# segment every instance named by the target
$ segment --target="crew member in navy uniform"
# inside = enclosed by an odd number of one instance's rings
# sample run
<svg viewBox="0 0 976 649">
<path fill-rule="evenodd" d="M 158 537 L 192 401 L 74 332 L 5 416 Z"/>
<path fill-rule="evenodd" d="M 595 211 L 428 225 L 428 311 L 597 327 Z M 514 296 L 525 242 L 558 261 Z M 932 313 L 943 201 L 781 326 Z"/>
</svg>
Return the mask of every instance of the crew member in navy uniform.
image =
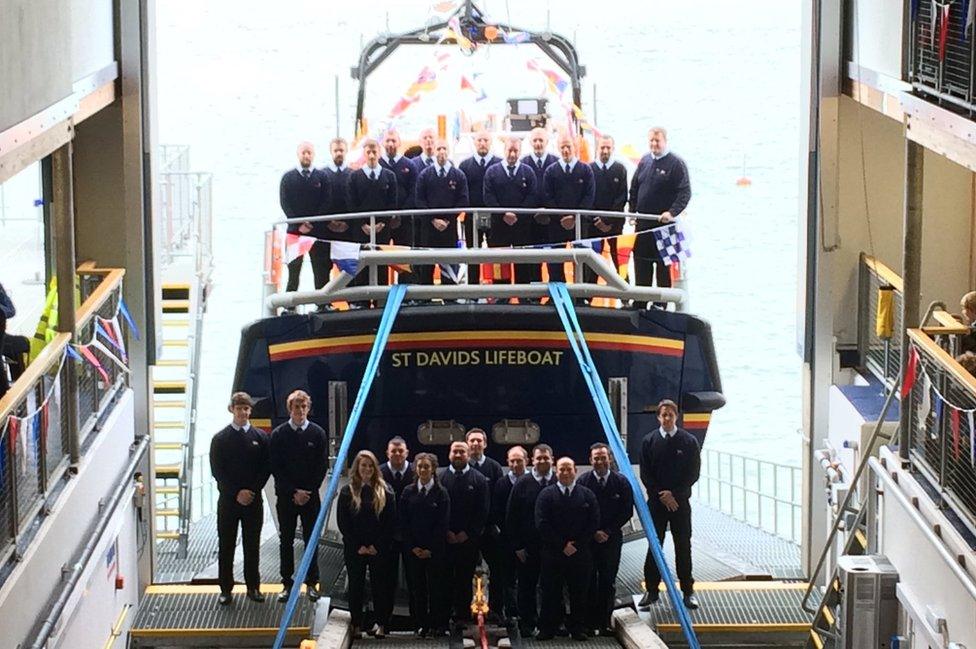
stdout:
<svg viewBox="0 0 976 649">
<path fill-rule="evenodd" d="M 414 189 L 420 170 L 413 161 L 400 154 L 400 138 L 397 132 L 391 129 L 384 136 L 383 143 L 384 153 L 379 160 L 380 165 L 396 175 L 398 182 L 398 193 L 397 208 L 405 210 L 414 209 Z M 411 217 L 396 217 L 390 220 L 390 236 L 396 245 L 413 246 L 416 239 L 415 235 L 416 230 Z M 404 275 L 401 280 L 409 280 Z"/>
<path fill-rule="evenodd" d="M 545 444 L 538 444 L 533 448 L 532 455 L 533 464 L 532 469 L 516 481 L 511 490 L 506 511 L 505 525 L 512 552 L 515 556 L 518 585 L 517 599 L 519 614 L 519 627 L 522 637 L 532 637 L 538 618 L 538 611 L 536 591 L 538 586 L 540 573 L 539 535 L 536 528 L 535 513 L 536 500 L 540 492 L 556 480 L 552 467 L 552 448 Z"/>
<path fill-rule="evenodd" d="M 469 199 L 467 180 L 464 174 L 452 164 L 448 158 L 448 148 L 445 140 L 437 139 L 435 146 L 435 162 L 421 172 L 416 184 L 416 208 L 421 209 L 446 208 L 446 212 L 433 216 L 425 216 L 418 219 L 419 242 L 421 246 L 432 248 L 445 248 L 456 249 L 458 240 L 457 227 L 458 214 L 468 205 Z M 421 284 L 433 284 L 433 264 L 418 265 L 417 272 Z M 456 282 L 445 269 L 450 266 L 445 264 L 441 266 L 441 284 L 455 284 Z"/>
<path fill-rule="evenodd" d="M 685 209 L 692 198 L 688 170 L 685 161 L 669 150 L 665 128 L 652 127 L 648 135 L 650 152 L 641 158 L 631 182 L 629 200 L 629 210 L 634 213 L 660 215 L 660 224 L 672 223 Z M 635 283 L 639 286 L 651 286 L 655 276 L 659 287 L 671 287 L 670 268 L 663 263 L 652 233 L 636 237 L 633 251 L 635 271 Z M 646 220 L 637 220 L 636 231 L 640 232 L 658 227 L 658 223 Z M 639 308 L 646 308 L 646 302 L 638 302 L 634 304 Z"/>
<path fill-rule="evenodd" d="M 532 149 L 532 153 L 524 157 L 521 162 L 530 168 L 535 173 L 535 205 L 544 207 L 545 203 L 543 178 L 546 170 L 558 161 L 557 157 L 547 152 L 548 142 L 548 133 L 544 128 L 538 127 L 529 132 L 529 138 Z M 536 214 L 531 225 L 531 242 L 535 244 L 548 243 L 551 219 L 549 215 Z M 541 266 L 533 264 L 531 268 L 530 281 L 541 281 Z"/>
<path fill-rule="evenodd" d="M 648 504 L 659 541 L 663 544 L 666 531 L 669 525 L 674 543 L 676 570 L 687 609 L 697 609 L 699 605 L 695 595 L 691 553 L 692 515 L 689 501 L 692 487 L 698 481 L 700 469 L 700 447 L 695 437 L 683 429 L 677 427 L 678 408 L 675 402 L 665 399 L 658 404 L 657 413 L 660 427 L 645 436 L 642 443 L 640 466 L 641 479 L 648 494 Z M 639 604 L 645 608 L 658 601 L 661 576 L 649 548 L 645 559 L 644 570 L 646 591 Z"/>
<path fill-rule="evenodd" d="M 488 517 L 490 504 L 490 490 L 488 482 L 481 472 L 471 469 L 467 442 L 452 442 L 450 449 L 450 465 L 440 473 L 440 480 L 450 496 L 451 512 L 448 530 L 446 534 L 448 565 L 453 616 L 456 623 L 462 624 L 470 618 L 470 606 L 472 598 L 472 580 L 479 558 L 479 552 Z"/>
<path fill-rule="evenodd" d="M 593 207 L 595 188 L 592 169 L 586 164 L 579 161 L 576 156 L 576 140 L 568 135 L 562 135 L 558 141 L 561 159 L 546 169 L 543 180 L 544 205 L 550 208 L 576 210 L 587 210 Z M 549 230 L 549 241 L 566 242 L 576 239 L 576 214 L 552 217 Z M 567 281 L 564 263 L 547 263 L 550 281 Z"/>
<path fill-rule="evenodd" d="M 542 609 L 537 640 L 551 640 L 564 620 L 563 589 L 565 585 L 569 595 L 570 613 L 565 624 L 573 639 L 579 641 L 589 639 L 586 630 L 586 592 L 589 585 L 592 562 L 591 541 L 597 529 L 600 513 L 596 496 L 586 487 L 577 483 L 575 463 L 571 458 L 563 457 L 556 462 L 557 483 L 542 490 L 537 499 L 535 510 L 536 525 L 540 538 L 542 565 L 540 578 L 542 594 Z"/>
<path fill-rule="evenodd" d="M 628 197 L 627 176 L 626 168 L 618 161 L 613 160 L 614 140 L 609 136 L 601 136 L 598 146 L 598 160 L 590 164 L 593 171 L 595 184 L 595 192 L 593 206 L 593 210 L 621 212 L 623 216 Z M 618 238 L 623 230 L 625 218 L 608 218 L 593 217 L 590 221 L 588 230 L 583 232 L 586 237 L 607 237 L 602 243 L 599 251 L 602 255 L 604 245 L 609 244 L 611 263 L 614 269 L 618 269 Z M 584 282 L 596 283 L 596 274 L 588 267 L 584 267 Z"/>
<path fill-rule="evenodd" d="M 505 521 L 506 510 L 509 497 L 515 482 L 526 473 L 527 453 L 523 447 L 517 445 L 509 448 L 507 455 L 508 471 L 497 480 L 493 487 L 491 500 L 492 508 L 488 523 L 494 527 L 498 556 L 497 567 L 491 569 L 489 587 L 489 604 L 490 614 L 497 616 L 503 613 L 506 620 L 518 617 L 515 558 Z M 491 592 L 501 592 L 501 601 L 491 601 Z"/>
<path fill-rule="evenodd" d="M 488 236 L 489 245 L 493 247 L 526 246 L 532 242 L 532 228 L 534 221 L 532 214 L 515 209 L 537 207 L 536 175 L 528 165 L 519 161 L 522 141 L 516 137 L 510 137 L 505 142 L 505 161 L 491 166 L 486 172 L 484 182 L 484 198 L 486 206 L 513 208 L 510 212 L 492 214 L 492 224 Z M 514 272 L 516 283 L 528 283 L 538 279 L 538 265 L 516 264 Z"/>
<path fill-rule="evenodd" d="M 249 424 L 252 402 L 247 392 L 234 392 L 227 409 L 233 414 L 232 422 L 212 437 L 210 449 L 211 472 L 217 483 L 219 495 L 217 507 L 219 605 L 228 605 L 231 601 L 234 582 L 234 555 L 239 525 L 241 529 L 244 575 L 248 598 L 261 603 L 265 599 L 260 590 L 260 539 L 263 520 L 263 507 L 262 490 L 270 474 L 269 450 L 267 436 Z"/>
<path fill-rule="evenodd" d="M 383 480 L 376 457 L 369 450 L 362 450 L 356 456 L 349 470 L 350 482 L 340 490 L 336 511 L 337 525 L 343 537 L 344 558 L 348 577 L 349 608 L 351 617 L 353 639 L 358 639 L 363 626 L 366 571 L 369 569 L 374 612 L 376 625 L 372 632 L 378 639 L 384 639 L 394 603 L 388 600 L 391 592 L 387 582 L 397 577 L 389 564 L 394 554 L 393 539 L 396 522 L 396 498 L 392 490 Z"/>
<path fill-rule="evenodd" d="M 622 527 L 630 521 L 633 511 L 633 495 L 629 484 L 624 476 L 612 469 L 609 447 L 603 443 L 594 443 L 590 449 L 590 463 L 593 469 L 578 478 L 578 483 L 593 491 L 598 501 L 600 514 L 598 527 L 592 538 L 593 572 L 590 580 L 587 613 L 587 627 L 602 636 L 612 636 L 611 617 L 615 600 L 615 584 L 620 562 L 622 546 Z"/>
<path fill-rule="evenodd" d="M 279 602 L 287 601 L 293 584 L 294 564 L 294 543 L 297 521 L 301 520 L 304 544 L 315 548 L 311 565 L 305 579 L 309 600 L 318 600 L 320 596 L 317 586 L 319 576 L 317 546 L 318 540 L 311 537 L 320 506 L 319 489 L 327 472 L 328 462 L 328 444 L 324 429 L 307 419 L 312 400 L 304 390 L 294 390 L 288 397 L 286 402 L 290 419 L 273 430 L 270 443 L 271 467 L 275 479 L 276 511 L 278 517 L 280 544 L 280 571 L 284 588 L 279 595 Z"/>
<path fill-rule="evenodd" d="M 419 134 L 419 141 L 421 148 L 421 154 L 415 158 L 414 163 L 418 166 L 418 172 L 433 164 L 435 159 L 435 145 L 436 139 L 434 130 L 430 128 L 424 128 Z"/>
<path fill-rule="evenodd" d="M 486 206 L 483 189 L 484 178 L 488 168 L 502 160 L 491 153 L 491 135 L 482 129 L 474 134 L 475 154 L 459 163 L 458 167 L 465 174 L 468 184 L 470 207 L 475 208 Z M 475 210 L 470 210 L 466 216 L 463 225 L 467 249 L 481 248 L 480 233 L 479 240 L 475 241 L 474 230 Z M 469 284 L 479 283 L 481 275 L 480 264 L 468 264 L 468 271 Z"/>
<path fill-rule="evenodd" d="M 362 145 L 366 161 L 360 169 L 351 173 L 348 184 L 347 205 L 349 212 L 374 212 L 396 210 L 398 200 L 398 182 L 395 174 L 379 165 L 380 149 L 378 142 L 374 139 L 366 139 Z M 360 243 L 369 243 L 371 227 L 369 219 L 349 223 Z M 375 221 L 376 244 L 386 244 L 390 239 L 388 225 L 389 217 L 377 217 Z M 362 286 L 368 284 L 368 273 L 364 270 L 355 277 L 349 286 Z M 388 284 L 388 274 L 386 265 L 377 268 L 378 285 Z"/>
<path fill-rule="evenodd" d="M 281 178 L 279 194 L 281 208 L 289 221 L 287 233 L 311 236 L 321 236 L 321 229 L 316 223 L 302 221 L 299 217 L 308 217 L 326 214 L 331 204 L 331 185 L 329 177 L 322 171 L 312 167 L 315 153 L 313 145 L 308 141 L 300 143 L 297 150 L 298 164 L 296 168 L 285 173 Z M 317 290 L 327 283 L 331 267 L 330 247 L 327 241 L 316 241 L 308 252 L 313 271 L 314 285 Z M 288 263 L 288 275 L 286 291 L 297 291 L 304 256 L 300 256 Z"/>
<path fill-rule="evenodd" d="M 440 485 L 436 477 L 437 457 L 429 453 L 418 453 L 413 462 L 418 481 L 405 487 L 398 502 L 398 513 L 404 546 L 408 551 L 407 571 L 410 576 L 410 596 L 413 603 L 413 621 L 418 637 L 438 637 L 446 635 L 449 611 L 449 589 L 446 583 L 447 573 L 446 544 L 451 506 L 450 499 L 446 489 Z"/>
<path fill-rule="evenodd" d="M 393 489 L 395 496 L 398 501 L 406 486 L 416 481 L 416 475 L 412 465 L 408 459 L 409 450 L 406 442 L 401 436 L 395 436 L 389 440 L 386 451 L 388 460 L 381 467 L 381 471 L 384 481 Z M 390 590 L 388 601 L 392 603 L 395 599 L 399 576 L 401 559 L 407 581 L 407 587 L 408 595 L 411 590 L 409 578 L 409 573 L 406 569 L 409 549 L 404 547 L 402 532 L 397 524 L 394 534 L 394 552 L 391 556 L 390 572 L 393 577 L 387 584 Z M 412 607 L 412 597 L 409 601 L 411 618 L 414 614 Z"/>
<path fill-rule="evenodd" d="M 333 159 L 322 170 L 330 180 L 331 190 L 331 199 L 325 213 L 331 215 L 343 214 L 348 211 L 347 205 L 348 183 L 351 172 L 345 160 L 348 150 L 348 145 L 345 139 L 338 137 L 330 141 L 330 152 Z M 359 241 L 356 233 L 352 228 L 355 224 L 342 220 L 335 220 L 325 222 L 325 229 L 322 236 L 331 240 L 346 241 Z"/>
<path fill-rule="evenodd" d="M 481 541 L 481 554 L 489 570 L 489 615 L 494 619 L 496 612 L 500 610 L 503 594 L 500 588 L 501 581 L 496 583 L 494 576 L 499 570 L 499 554 L 504 550 L 500 545 L 499 530 L 491 521 L 491 513 L 494 509 L 493 494 L 493 488 L 504 472 L 502 466 L 495 460 L 484 454 L 487 446 L 487 434 L 482 428 L 472 428 L 466 434 L 465 440 L 468 445 L 470 466 L 486 478 L 489 490 L 489 522 Z"/>
</svg>

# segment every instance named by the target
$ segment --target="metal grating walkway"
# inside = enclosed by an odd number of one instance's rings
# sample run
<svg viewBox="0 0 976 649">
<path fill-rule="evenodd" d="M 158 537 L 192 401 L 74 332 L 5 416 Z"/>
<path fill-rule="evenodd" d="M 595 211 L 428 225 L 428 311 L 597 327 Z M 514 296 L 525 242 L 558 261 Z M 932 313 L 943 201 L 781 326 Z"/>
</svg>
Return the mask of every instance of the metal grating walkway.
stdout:
<svg viewBox="0 0 976 649">
<path fill-rule="evenodd" d="M 450 645 L 450 639 L 446 637 L 444 638 L 417 638 L 411 633 L 391 633 L 383 640 L 377 640 L 371 637 L 352 641 L 352 647 L 360 648 L 371 647 L 376 648 L 387 647 L 391 649 L 448 649 Z"/>
<path fill-rule="evenodd" d="M 702 608 L 690 612 L 692 622 L 699 635 L 727 634 L 745 639 L 760 635 L 781 634 L 781 646 L 791 646 L 790 639 L 806 639 L 813 617 L 801 609 L 801 603 L 806 583 L 761 582 L 740 582 L 696 583 L 696 594 Z M 680 626 L 668 600 L 668 593 L 662 592 L 660 601 L 647 612 L 639 612 L 666 642 L 682 635 Z"/>
<path fill-rule="evenodd" d="M 216 604 L 220 589 L 216 586 L 182 585 L 161 585 L 148 587 L 130 631 L 131 646 L 139 648 L 185 646 L 200 646 L 267 647 L 274 638 L 281 617 L 282 605 L 277 602 L 276 593 L 280 591 L 280 586 L 262 586 L 261 591 L 267 595 L 264 604 L 246 599 L 244 586 L 235 587 L 232 604 L 225 607 Z M 315 605 L 303 596 L 299 602 L 288 634 L 297 640 L 309 637 L 315 613 Z"/>
</svg>

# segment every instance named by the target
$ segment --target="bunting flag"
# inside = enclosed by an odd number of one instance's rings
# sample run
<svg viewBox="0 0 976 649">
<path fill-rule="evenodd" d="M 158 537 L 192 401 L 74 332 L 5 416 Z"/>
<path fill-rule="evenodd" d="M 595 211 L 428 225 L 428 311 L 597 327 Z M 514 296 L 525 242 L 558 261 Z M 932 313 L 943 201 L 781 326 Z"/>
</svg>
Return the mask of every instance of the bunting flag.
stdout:
<svg viewBox="0 0 976 649">
<path fill-rule="evenodd" d="M 98 372 L 106 384 L 111 383 L 110 378 L 102 365 L 94 354 L 89 348 L 88 346 L 76 345 L 72 345 Z"/>
<path fill-rule="evenodd" d="M 931 383 L 927 374 L 923 372 L 921 391 L 921 397 L 917 413 L 917 423 L 918 429 L 923 431 L 927 430 L 928 417 L 931 411 Z M 930 434 L 932 438 L 937 438 L 937 427 L 934 426 Z"/>
<path fill-rule="evenodd" d="M 939 5 L 938 0 L 930 0 L 931 4 L 930 10 L 929 31 L 929 45 L 934 48 L 936 43 L 936 36 L 937 20 L 939 13 Z"/>
<path fill-rule="evenodd" d="M 950 405 L 950 421 L 953 443 L 953 455 L 956 460 L 959 460 L 960 448 L 960 411 Z"/>
<path fill-rule="evenodd" d="M 455 40 L 461 50 L 465 52 L 473 51 L 475 44 L 464 35 L 459 20 L 458 16 L 454 16 L 448 20 L 447 26 L 438 41 L 439 44 L 450 39 Z"/>
<path fill-rule="evenodd" d="M 317 238 L 298 234 L 287 233 L 285 239 L 285 245 L 284 260 L 286 264 L 291 262 L 303 256 L 308 253 L 317 240 Z"/>
<path fill-rule="evenodd" d="M 40 444 L 39 449 L 47 449 L 47 439 L 50 422 L 50 410 L 48 402 L 44 402 L 40 407 L 38 413 L 38 426 L 40 434 Z"/>
<path fill-rule="evenodd" d="M 95 332 L 96 336 L 99 334 L 113 346 L 119 353 L 125 363 L 127 363 L 125 351 L 120 338 L 114 328 L 115 324 L 110 320 L 105 320 L 99 317 L 95 322 Z"/>
<path fill-rule="evenodd" d="M 969 429 L 970 453 L 970 459 L 971 465 L 976 465 L 976 425 L 974 425 L 974 411 L 971 410 L 966 411 Z"/>
<path fill-rule="evenodd" d="M 14 416 L 9 416 L 7 420 L 7 437 L 8 457 L 12 459 L 19 455 L 17 450 L 20 434 L 21 420 Z M 26 470 L 26 465 L 20 471 Z"/>
<path fill-rule="evenodd" d="M 906 366 L 902 383 L 901 396 L 902 402 L 906 399 L 914 386 L 917 377 L 918 361 L 918 354 L 913 345 L 910 350 L 908 362 Z"/>
<path fill-rule="evenodd" d="M 72 345 L 69 345 L 65 348 L 66 354 L 74 360 L 80 362 L 84 359 L 74 350 Z"/>
<path fill-rule="evenodd" d="M 629 268 L 630 260 L 636 240 L 636 234 L 624 234 L 617 237 L 617 259 L 614 261 L 618 271 L 622 278 L 627 279 L 629 274 Z"/>
<path fill-rule="evenodd" d="M 947 39 L 949 30 L 950 14 L 950 4 L 946 3 L 939 6 L 940 21 L 939 42 L 939 61 L 942 62 L 945 58 Z"/>
<path fill-rule="evenodd" d="M 395 251 L 411 248 L 408 246 L 402 246 L 387 244 L 381 244 L 376 247 L 382 251 Z M 390 264 L 389 266 L 398 272 L 403 273 L 408 273 L 412 272 L 411 266 L 408 264 Z"/>
<path fill-rule="evenodd" d="M 443 1 L 439 2 L 432 7 L 433 11 L 440 13 L 447 13 L 454 10 L 456 7 L 456 3 L 451 1 Z"/>
<path fill-rule="evenodd" d="M 401 97 L 395 105 L 391 109 L 388 117 L 394 118 L 401 115 L 415 103 L 419 101 L 420 97 L 416 96 L 411 98 Z"/>
<path fill-rule="evenodd" d="M 113 336 L 123 362 L 128 363 L 127 352 L 125 346 L 125 342 L 120 325 L 118 321 L 118 316 L 116 315 L 107 321 L 107 329 Z"/>
<path fill-rule="evenodd" d="M 358 243 L 338 241 L 331 242 L 331 261 L 342 271 L 352 275 L 356 274 L 359 266 L 360 246 Z"/>
<path fill-rule="evenodd" d="M 125 303 L 124 299 L 120 297 L 118 311 L 125 320 L 131 331 L 134 337 L 138 340 L 140 339 L 139 331 Z"/>
<path fill-rule="evenodd" d="M 129 368 L 107 348 L 98 340 L 93 339 L 91 343 L 87 346 L 93 347 L 99 351 L 105 356 L 111 360 L 123 371 L 130 374 Z"/>
<path fill-rule="evenodd" d="M 460 88 L 462 91 L 465 90 L 476 91 L 476 90 L 473 84 L 466 76 L 462 75 L 460 78 Z"/>
<path fill-rule="evenodd" d="M 546 83 L 549 92 L 561 96 L 567 87 L 569 83 L 567 79 L 558 73 L 550 69 L 544 68 L 539 65 L 537 61 L 531 59 L 526 62 L 526 67 L 530 70 L 538 72 L 542 76 Z"/>
<path fill-rule="evenodd" d="M 507 32 L 500 30 L 500 32 L 505 43 L 512 44 L 517 44 L 529 42 L 531 40 L 531 36 L 529 33 L 522 31 L 511 30 Z"/>
</svg>

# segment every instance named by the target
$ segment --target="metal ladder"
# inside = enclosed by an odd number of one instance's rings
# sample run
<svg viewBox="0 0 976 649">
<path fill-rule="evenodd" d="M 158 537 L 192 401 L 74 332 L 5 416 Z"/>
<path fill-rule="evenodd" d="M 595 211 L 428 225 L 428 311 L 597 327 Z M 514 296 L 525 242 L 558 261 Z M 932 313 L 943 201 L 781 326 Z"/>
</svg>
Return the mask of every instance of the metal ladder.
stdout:
<svg viewBox="0 0 976 649">
<path fill-rule="evenodd" d="M 191 508 L 190 487 L 192 479 L 192 454 L 196 401 L 196 379 L 199 363 L 199 338 L 202 309 L 201 300 L 195 298 L 192 285 L 188 283 L 164 283 L 162 287 L 162 353 L 153 369 L 153 451 L 154 513 L 156 524 L 155 541 L 176 540 L 179 556 L 186 556 Z"/>
</svg>

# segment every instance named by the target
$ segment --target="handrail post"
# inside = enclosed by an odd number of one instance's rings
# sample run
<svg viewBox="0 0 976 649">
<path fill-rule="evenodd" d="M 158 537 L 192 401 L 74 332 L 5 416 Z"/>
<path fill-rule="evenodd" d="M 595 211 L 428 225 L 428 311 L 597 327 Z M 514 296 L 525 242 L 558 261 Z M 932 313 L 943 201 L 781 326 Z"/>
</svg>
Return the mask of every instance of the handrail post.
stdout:
<svg viewBox="0 0 976 649">
<path fill-rule="evenodd" d="M 922 237 L 924 158 L 924 147 L 906 138 L 904 232 L 903 243 L 903 279 L 902 324 L 906 329 L 898 333 L 902 336 L 901 359 L 902 376 L 909 360 L 910 343 L 907 332 L 908 323 L 919 322 L 919 306 L 921 266 Z M 900 412 L 900 430 L 899 457 L 904 461 L 908 461 L 910 442 L 910 422 L 911 408 L 902 408 Z"/>
<path fill-rule="evenodd" d="M 75 336 L 76 319 L 74 289 L 76 277 L 72 164 L 72 143 L 68 142 L 51 154 L 52 212 L 52 226 L 55 233 L 55 249 L 58 307 L 58 330 Z M 80 444 L 78 412 L 78 382 L 74 364 L 67 364 L 65 385 L 66 393 L 62 397 L 62 406 L 66 411 L 69 456 L 71 464 L 76 464 L 80 459 Z"/>
<path fill-rule="evenodd" d="M 375 215 L 370 215 L 370 246 L 372 250 L 376 250 L 376 219 Z M 378 274 L 378 268 L 374 265 L 370 265 L 368 269 L 368 278 L 370 286 L 374 286 L 377 284 Z"/>
<path fill-rule="evenodd" d="M 582 246 L 580 242 L 582 239 L 582 214 L 578 211 L 575 216 L 575 225 L 574 223 L 575 234 L 573 247 Z M 574 260 L 573 264 L 574 276 L 574 282 L 579 283 L 583 282 L 583 265 Z"/>
</svg>

